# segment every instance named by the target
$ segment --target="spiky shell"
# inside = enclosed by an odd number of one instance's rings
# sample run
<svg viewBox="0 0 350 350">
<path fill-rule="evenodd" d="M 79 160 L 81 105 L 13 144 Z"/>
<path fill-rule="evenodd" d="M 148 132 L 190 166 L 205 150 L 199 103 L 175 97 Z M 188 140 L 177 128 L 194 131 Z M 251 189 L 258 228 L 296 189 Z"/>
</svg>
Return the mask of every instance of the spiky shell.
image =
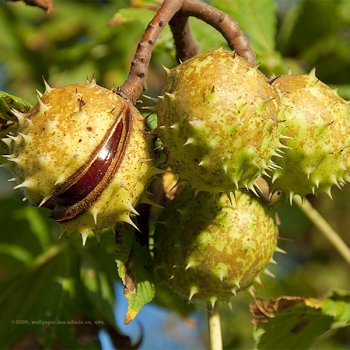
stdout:
<svg viewBox="0 0 350 350">
<path fill-rule="evenodd" d="M 163 142 L 168 156 L 168 163 L 179 175 L 196 189 L 211 192 L 228 192 L 237 187 L 245 187 L 252 188 L 254 180 L 272 164 L 270 160 L 279 145 L 279 136 L 277 124 L 277 96 L 262 73 L 233 52 L 220 49 L 202 54 L 186 61 L 177 67 L 169 71 L 164 91 L 157 104 L 159 135 Z"/>
<path fill-rule="evenodd" d="M 285 138 L 283 142 L 287 147 L 283 156 L 273 160 L 280 166 L 273 173 L 272 179 L 273 183 L 272 188 L 303 196 L 309 193 L 325 192 L 329 194 L 333 185 L 339 186 L 349 179 L 350 159 L 350 104 L 337 95 L 337 93 L 319 80 L 318 80 L 313 70 L 309 75 L 287 75 L 281 76 L 274 80 L 272 84 L 280 96 L 279 119 L 283 128 L 282 133 L 289 138 Z"/>
<path fill-rule="evenodd" d="M 276 248 L 278 233 L 275 216 L 272 210 L 247 194 L 237 191 L 231 199 L 225 194 L 212 194 L 201 191 L 194 199 L 193 190 L 186 190 L 181 193 L 166 207 L 159 220 L 154 237 L 154 250 L 155 260 L 158 265 L 161 276 L 177 291 L 190 299 L 195 298 L 208 301 L 227 300 L 233 296 L 239 291 L 245 289 L 251 285 L 270 260 Z"/>
<path fill-rule="evenodd" d="M 6 157 L 12 162 L 12 169 L 18 182 L 16 188 L 20 188 L 28 200 L 35 205 L 49 206 L 53 211 L 54 219 L 56 211 L 65 211 L 58 220 L 66 232 L 78 231 L 86 235 L 91 230 L 100 229 L 112 226 L 117 221 L 131 222 L 129 214 L 136 211 L 133 207 L 137 202 L 154 171 L 150 161 L 150 144 L 144 133 L 144 124 L 142 116 L 133 106 L 111 91 L 92 83 L 86 84 L 75 84 L 59 88 L 48 87 L 36 106 L 26 114 L 15 112 L 19 121 L 18 134 L 10 136 L 11 142 L 9 146 L 11 154 Z M 80 193 L 71 194 L 73 185 L 85 176 L 97 161 L 101 161 L 100 165 L 109 160 L 114 164 L 113 174 L 110 166 L 106 169 L 98 168 L 91 174 L 101 178 L 94 188 L 86 192 L 86 197 L 74 200 Z M 67 197 L 71 195 L 73 199 L 68 199 L 62 210 L 61 204 L 54 200 L 63 194 Z M 65 215 L 68 209 L 72 211 L 67 221 Z M 113 153 L 106 147 L 112 142 Z M 95 191 L 103 180 L 105 183 L 99 190 Z M 89 186 L 88 178 L 81 188 Z M 82 210 L 81 201 L 86 201 Z M 113 163 L 117 156 L 117 162 Z"/>
</svg>

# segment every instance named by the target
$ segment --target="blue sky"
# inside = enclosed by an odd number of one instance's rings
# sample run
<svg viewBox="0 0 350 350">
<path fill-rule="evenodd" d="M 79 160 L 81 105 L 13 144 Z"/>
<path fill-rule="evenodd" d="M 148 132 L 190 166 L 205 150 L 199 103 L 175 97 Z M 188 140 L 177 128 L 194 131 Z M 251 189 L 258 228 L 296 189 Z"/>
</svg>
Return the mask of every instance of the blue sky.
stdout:
<svg viewBox="0 0 350 350">
<path fill-rule="evenodd" d="M 139 350 L 205 350 L 207 341 L 206 336 L 206 316 L 204 312 L 196 311 L 189 318 L 185 319 L 174 313 L 152 304 L 145 305 L 133 322 L 126 326 L 123 322 L 125 314 L 127 310 L 127 301 L 123 294 L 123 288 L 120 284 L 116 284 L 116 299 L 115 316 L 118 325 L 123 332 L 134 340 L 137 340 L 140 334 L 140 323 L 144 330 L 144 339 Z M 113 346 L 108 336 L 105 332 L 101 332 L 100 338 L 102 350 L 112 350 Z"/>
</svg>

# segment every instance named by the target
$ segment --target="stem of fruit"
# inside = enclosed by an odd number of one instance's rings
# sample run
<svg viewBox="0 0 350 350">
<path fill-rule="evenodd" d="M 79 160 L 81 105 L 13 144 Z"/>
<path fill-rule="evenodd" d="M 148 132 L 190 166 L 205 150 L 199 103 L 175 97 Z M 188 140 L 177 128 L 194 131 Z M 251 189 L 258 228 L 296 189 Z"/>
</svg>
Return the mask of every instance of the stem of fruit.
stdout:
<svg viewBox="0 0 350 350">
<path fill-rule="evenodd" d="M 133 59 L 131 65 L 128 77 L 120 87 L 116 89 L 116 93 L 124 98 L 134 104 L 144 89 L 153 47 L 161 32 L 164 27 L 176 14 L 176 17 L 172 23 L 177 22 L 179 23 L 172 27 L 178 54 L 178 59 L 185 60 L 195 55 L 198 51 L 198 45 L 192 36 L 188 22 L 188 17 L 193 16 L 199 18 L 215 28 L 225 37 L 231 49 L 239 55 L 245 58 L 250 64 L 255 65 L 255 55 L 247 38 L 233 19 L 223 12 L 199 0 L 164 0 L 162 4 L 149 24 L 139 42 Z"/>
<path fill-rule="evenodd" d="M 222 340 L 221 328 L 219 311 L 218 310 L 218 302 L 216 302 L 213 306 L 209 301 L 208 304 L 208 313 L 207 311 L 208 317 L 208 324 L 209 336 L 210 350 L 221 350 L 223 349 Z"/>
<path fill-rule="evenodd" d="M 199 46 L 197 42 L 192 35 L 189 23 L 188 16 L 183 15 L 180 10 L 180 12 L 176 13 L 169 23 L 171 30 L 173 34 L 176 51 L 177 59 L 178 62 L 182 62 L 198 54 Z"/>
<path fill-rule="evenodd" d="M 328 223 L 315 208 L 314 209 L 307 199 L 302 200 L 299 196 L 294 196 L 293 200 L 310 220 L 314 223 L 315 226 L 319 229 L 326 239 L 330 241 L 330 242 L 339 253 L 346 261 L 350 266 L 350 249 L 335 230 L 331 227 Z"/>
<path fill-rule="evenodd" d="M 132 61 L 128 77 L 124 83 L 116 90 L 116 93 L 134 104 L 144 89 L 152 50 L 157 39 L 164 26 L 168 23 L 175 13 L 179 11 L 182 5 L 183 0 L 164 0 L 164 2 L 148 25 L 138 44 L 136 52 Z"/>
<path fill-rule="evenodd" d="M 187 17 L 192 16 L 202 20 L 212 26 L 222 34 L 226 40 L 230 48 L 236 52 L 240 56 L 246 59 L 251 65 L 255 65 L 256 58 L 249 41 L 238 25 L 230 16 L 219 10 L 199 0 L 183 0 L 180 15 Z"/>
</svg>

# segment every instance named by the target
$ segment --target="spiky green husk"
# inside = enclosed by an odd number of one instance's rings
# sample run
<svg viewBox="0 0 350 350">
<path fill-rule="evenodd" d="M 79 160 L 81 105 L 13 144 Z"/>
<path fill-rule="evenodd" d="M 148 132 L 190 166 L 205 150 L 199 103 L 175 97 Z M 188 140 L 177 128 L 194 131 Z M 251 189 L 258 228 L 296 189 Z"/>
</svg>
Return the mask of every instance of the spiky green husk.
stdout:
<svg viewBox="0 0 350 350">
<path fill-rule="evenodd" d="M 14 188 L 20 188 L 28 201 L 35 205 L 39 205 L 41 201 L 52 193 L 84 164 L 88 161 L 96 147 L 101 143 L 107 131 L 116 121 L 116 116 L 121 108 L 125 107 L 125 101 L 111 91 L 103 88 L 93 82 L 86 84 L 75 84 L 59 88 L 50 88 L 47 84 L 47 90 L 33 109 L 26 114 L 15 112 L 19 122 L 18 134 L 8 136 L 8 144 L 11 154 L 7 156 L 18 185 Z M 88 210 L 75 218 L 62 224 L 63 230 L 68 232 L 77 231 L 81 232 L 85 238 L 90 231 L 110 227 L 117 221 L 125 221 L 131 223 L 129 214 L 135 211 L 134 207 L 156 169 L 150 164 L 150 140 L 144 136 L 144 121 L 139 112 L 133 107 L 129 106 L 133 121 L 129 142 L 124 158 L 116 174 L 102 193 L 91 205 Z"/>
<path fill-rule="evenodd" d="M 210 192 L 231 191 L 238 186 L 252 188 L 254 180 L 271 165 L 271 157 L 279 146 L 279 137 L 276 112 L 278 97 L 257 67 L 253 67 L 233 52 L 220 50 L 202 54 L 188 60 L 168 72 L 168 77 L 163 93 L 157 104 L 159 135 L 162 140 L 168 155 L 168 163 L 180 176 L 196 189 Z"/>
<path fill-rule="evenodd" d="M 273 182 L 272 189 L 277 189 L 292 194 L 298 194 L 302 196 L 310 193 L 325 192 L 329 194 L 333 185 L 341 186 L 344 182 L 349 180 L 350 158 L 350 104 L 338 96 L 336 92 L 317 79 L 313 70 L 309 75 L 289 75 L 281 76 L 272 82 L 280 97 L 279 118 L 283 127 L 282 132 L 287 137 L 282 141 L 288 148 L 284 150 L 285 154 L 281 157 L 274 160 L 280 167 L 274 170 L 272 177 Z"/>
<path fill-rule="evenodd" d="M 201 192 L 194 198 L 193 191 L 187 189 L 176 197 L 165 209 L 156 228 L 154 240 L 154 252 L 161 276 L 168 280 L 173 289 L 190 299 L 195 298 L 210 301 L 218 299 L 227 300 L 236 294 L 239 290 L 243 290 L 250 286 L 271 259 L 276 247 L 278 233 L 275 216 L 272 210 L 247 194 L 237 191 L 231 199 L 225 194 L 213 194 Z"/>
</svg>

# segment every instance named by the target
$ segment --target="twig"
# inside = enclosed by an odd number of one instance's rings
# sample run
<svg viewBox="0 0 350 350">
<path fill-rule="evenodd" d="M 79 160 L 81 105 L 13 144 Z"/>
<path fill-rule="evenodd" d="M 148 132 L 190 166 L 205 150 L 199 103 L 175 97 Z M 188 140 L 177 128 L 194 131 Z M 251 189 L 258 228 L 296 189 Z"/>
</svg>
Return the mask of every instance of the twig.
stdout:
<svg viewBox="0 0 350 350">
<path fill-rule="evenodd" d="M 328 223 L 320 214 L 310 203 L 307 199 L 302 200 L 299 196 L 294 196 L 293 200 L 299 207 L 304 213 L 314 224 L 321 232 L 327 240 L 329 240 L 334 247 L 339 253 L 347 262 L 350 266 L 350 249 L 335 230 L 331 227 Z"/>
<path fill-rule="evenodd" d="M 248 40 L 235 21 L 229 16 L 223 12 L 199 0 L 165 0 L 149 24 L 139 42 L 133 59 L 131 63 L 130 71 L 127 80 L 115 91 L 120 95 L 134 104 L 144 88 L 153 47 L 163 27 L 175 16 L 171 24 L 177 50 L 178 59 L 184 60 L 195 55 L 198 51 L 198 45 L 192 36 L 188 22 L 188 17 L 193 16 L 199 18 L 215 28 L 225 37 L 231 49 L 239 55 L 245 58 L 250 64 L 255 65 L 255 55 Z"/>
<path fill-rule="evenodd" d="M 178 62 L 182 62 L 196 55 L 199 50 L 199 46 L 197 42 L 192 35 L 188 19 L 188 16 L 183 15 L 181 11 L 176 14 L 169 23 L 171 30 L 173 34 L 176 50 L 177 60 Z"/>
<path fill-rule="evenodd" d="M 51 13 L 53 10 L 53 0 L 21 0 L 28 5 L 32 6 L 36 6 L 41 8 L 45 10 L 47 13 Z M 6 0 L 9 1 L 21 1 L 19 0 Z"/>
<path fill-rule="evenodd" d="M 151 54 L 154 44 L 163 28 L 181 7 L 183 0 L 164 0 L 163 4 L 158 10 L 146 29 L 138 44 L 136 52 L 132 61 L 130 70 L 127 80 L 115 91 L 120 95 L 134 104 L 144 88 L 148 70 L 149 63 L 151 58 Z"/>
<path fill-rule="evenodd" d="M 216 302 L 213 306 L 209 301 L 208 303 L 208 324 L 209 336 L 210 350 L 221 350 L 223 349 L 222 340 L 221 328 L 219 311 L 218 310 L 218 302 Z"/>
<path fill-rule="evenodd" d="M 228 43 L 229 47 L 233 50 L 240 56 L 244 57 L 251 65 L 255 65 L 255 55 L 250 45 L 249 41 L 238 25 L 230 16 L 219 10 L 199 0 L 184 0 L 181 9 L 181 15 L 186 16 L 193 16 L 204 21 L 219 31 L 224 37 Z"/>
</svg>

